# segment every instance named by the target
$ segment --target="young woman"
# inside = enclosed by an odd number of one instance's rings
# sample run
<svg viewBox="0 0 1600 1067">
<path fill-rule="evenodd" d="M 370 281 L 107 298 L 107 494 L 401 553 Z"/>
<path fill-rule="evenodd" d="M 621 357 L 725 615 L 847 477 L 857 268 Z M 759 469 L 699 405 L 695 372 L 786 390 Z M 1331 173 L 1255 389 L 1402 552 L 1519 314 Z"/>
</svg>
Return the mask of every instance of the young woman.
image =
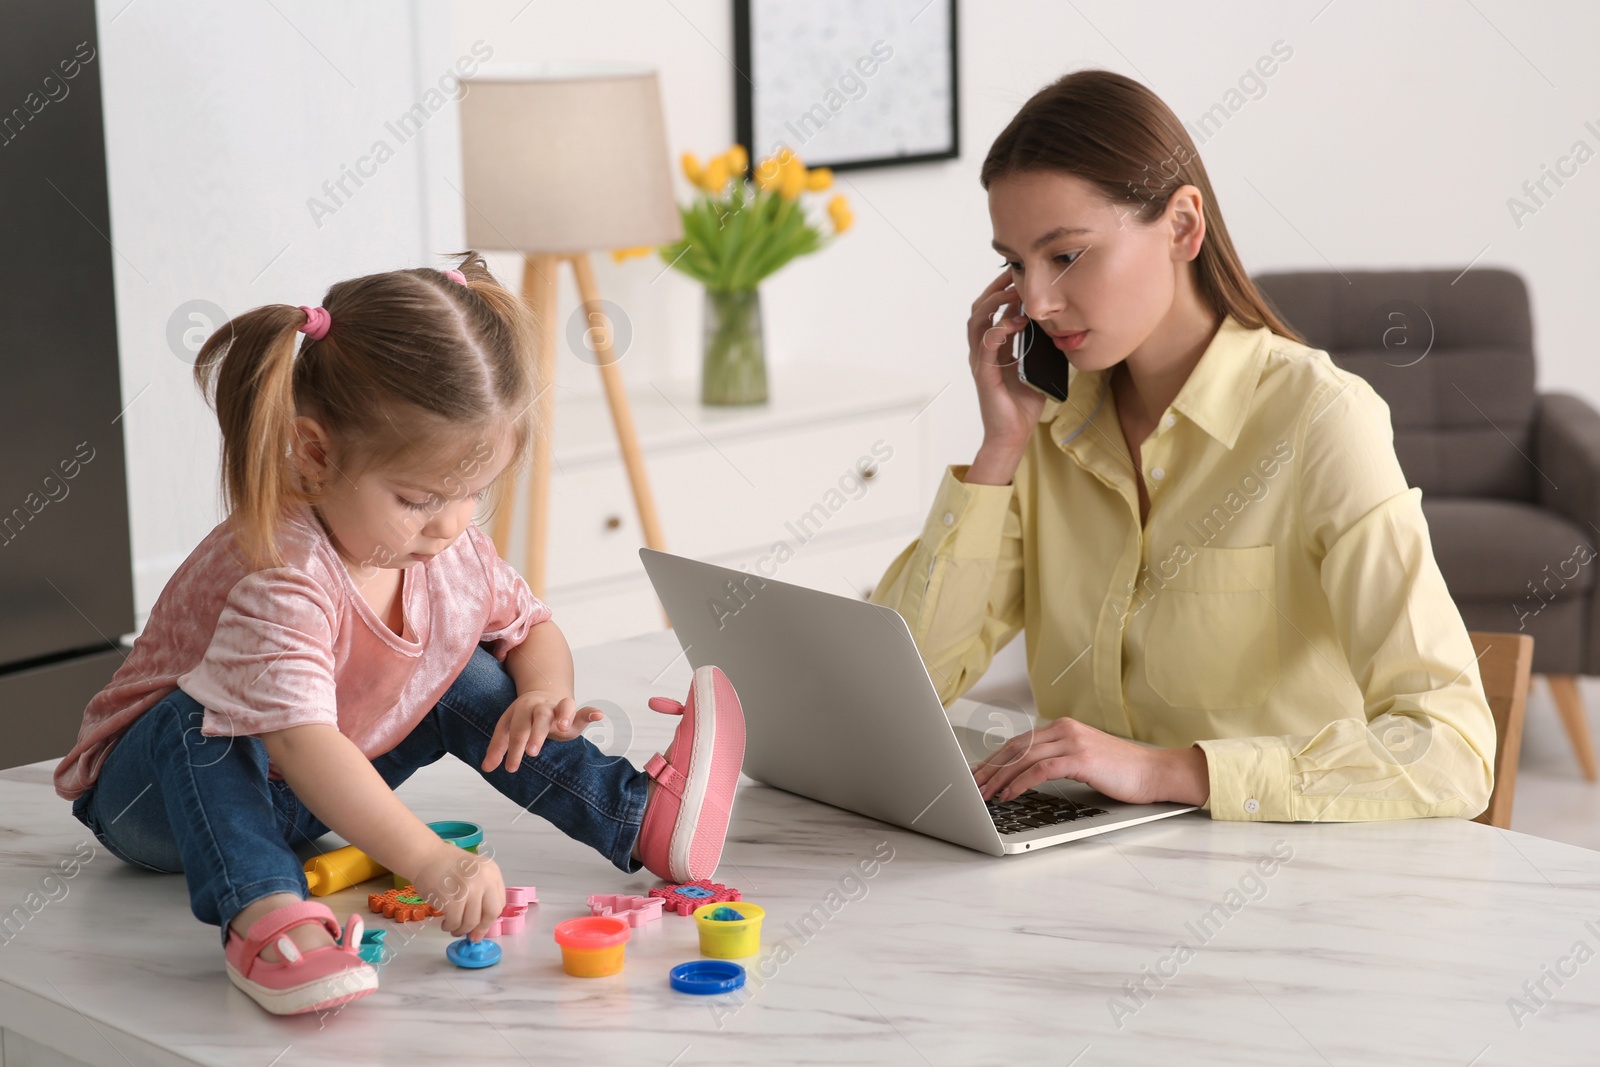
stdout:
<svg viewBox="0 0 1600 1067">
<path fill-rule="evenodd" d="M 1025 631 L 1030 685 L 1044 724 L 1003 744 L 973 769 L 985 799 L 1006 801 L 1046 779 L 1073 778 L 1125 802 L 1191 802 L 1226 820 L 1354 820 L 1479 814 L 1490 798 L 1496 734 L 1468 634 L 1436 565 L 1419 499 L 1396 460 L 1387 405 L 1363 379 L 1341 370 L 1279 319 L 1249 279 L 1228 236 L 1204 167 L 1183 125 L 1147 87 L 1111 72 L 1085 69 L 1062 78 L 1033 96 L 996 139 L 980 171 L 1003 269 L 974 302 L 967 335 L 985 435 L 973 463 L 948 467 L 921 537 L 896 557 L 871 597 L 904 615 L 945 704 L 968 690 L 1019 628 Z M 1027 323 L 1018 306 L 1047 332 L 1070 364 L 1068 400 L 1048 399 L 1017 379 L 1010 339 Z"/>
</svg>

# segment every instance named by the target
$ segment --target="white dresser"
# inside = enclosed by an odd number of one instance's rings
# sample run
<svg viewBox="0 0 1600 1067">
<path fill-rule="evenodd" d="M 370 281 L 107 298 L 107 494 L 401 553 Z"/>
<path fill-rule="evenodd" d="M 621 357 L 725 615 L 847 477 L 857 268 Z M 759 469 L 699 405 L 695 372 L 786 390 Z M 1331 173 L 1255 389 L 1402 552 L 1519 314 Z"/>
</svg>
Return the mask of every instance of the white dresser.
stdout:
<svg viewBox="0 0 1600 1067">
<path fill-rule="evenodd" d="M 925 410 L 947 384 L 938 380 L 907 381 L 850 367 L 809 363 L 800 368 L 771 368 L 767 405 L 725 408 L 700 405 L 697 381 L 629 381 L 629 395 L 667 551 L 806 586 L 865 597 L 897 553 L 918 535 L 934 486 Z M 578 647 L 661 629 L 666 621 L 638 557 L 643 535 L 603 395 L 563 389 L 557 385 L 545 599 L 572 646 Z M 525 565 L 526 514 L 524 478 L 505 556 L 520 569 Z"/>
</svg>

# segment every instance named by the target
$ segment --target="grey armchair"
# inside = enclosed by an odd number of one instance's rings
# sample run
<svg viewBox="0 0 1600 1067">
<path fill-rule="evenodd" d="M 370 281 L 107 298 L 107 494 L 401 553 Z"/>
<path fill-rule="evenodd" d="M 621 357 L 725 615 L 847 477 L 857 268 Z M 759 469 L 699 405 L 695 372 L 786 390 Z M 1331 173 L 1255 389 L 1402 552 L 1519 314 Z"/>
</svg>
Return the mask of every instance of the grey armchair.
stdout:
<svg viewBox="0 0 1600 1067">
<path fill-rule="evenodd" d="M 1390 406 L 1397 456 L 1411 486 L 1420 487 L 1436 560 L 1469 630 L 1523 632 L 1535 638 L 1532 671 L 1545 676 L 1584 775 L 1595 781 L 1597 767 L 1575 676 L 1600 674 L 1600 597 L 1597 593 L 1595 544 L 1600 541 L 1600 413 L 1575 394 L 1536 392 L 1530 308 L 1525 284 L 1517 274 L 1496 268 L 1465 271 L 1272 272 L 1254 278 L 1265 297 L 1313 346 L 1327 351 L 1338 366 L 1364 377 Z"/>
</svg>

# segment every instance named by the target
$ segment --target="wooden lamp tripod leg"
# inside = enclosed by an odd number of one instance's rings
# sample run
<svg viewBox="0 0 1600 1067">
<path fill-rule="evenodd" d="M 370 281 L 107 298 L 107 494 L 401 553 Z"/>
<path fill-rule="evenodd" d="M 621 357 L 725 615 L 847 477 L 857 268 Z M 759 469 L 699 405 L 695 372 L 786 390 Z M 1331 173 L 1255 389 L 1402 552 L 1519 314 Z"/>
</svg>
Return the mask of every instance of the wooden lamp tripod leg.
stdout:
<svg viewBox="0 0 1600 1067">
<path fill-rule="evenodd" d="M 538 329 L 537 373 L 542 386 L 536 402 L 536 424 L 527 512 L 525 578 L 534 594 L 543 599 L 547 558 L 547 524 L 554 413 L 553 393 L 559 328 L 556 321 L 558 269 L 562 261 L 571 263 L 576 278 L 608 402 L 647 547 L 664 550 L 664 540 L 623 382 L 612 353 L 612 330 L 602 305 L 588 255 L 526 255 L 522 291 Z M 506 489 L 493 520 L 492 537 L 502 555 L 508 555 L 515 493 L 514 485 Z M 663 610 L 663 619 L 670 628 L 671 622 Z"/>
<path fill-rule="evenodd" d="M 540 392 L 535 403 L 536 421 L 528 511 L 527 548 L 527 578 L 536 597 L 544 598 L 547 563 L 547 525 L 551 457 L 553 448 L 554 392 L 558 335 L 557 313 L 559 256 L 549 254 L 525 257 L 523 293 L 533 293 L 532 309 L 537 319 L 540 342 L 537 352 L 537 372 Z"/>
<path fill-rule="evenodd" d="M 535 356 L 539 392 L 536 396 L 526 539 L 526 555 L 523 573 L 534 595 L 542 599 L 544 595 L 547 548 L 547 516 L 553 421 L 553 396 L 557 334 L 555 311 L 557 304 L 557 272 L 561 258 L 556 255 L 527 255 L 525 259 L 522 286 L 523 299 L 534 317 L 538 340 Z M 512 482 L 506 485 L 494 516 L 492 537 L 502 557 L 509 556 L 513 512 L 517 486 Z"/>
<path fill-rule="evenodd" d="M 584 310 L 620 448 L 636 505 L 646 546 L 664 551 L 664 540 L 623 382 L 612 347 L 612 328 L 603 308 L 588 253 L 580 253 L 567 257 L 573 267 Z M 670 621 L 663 610 L 663 617 L 669 627 Z"/>
</svg>

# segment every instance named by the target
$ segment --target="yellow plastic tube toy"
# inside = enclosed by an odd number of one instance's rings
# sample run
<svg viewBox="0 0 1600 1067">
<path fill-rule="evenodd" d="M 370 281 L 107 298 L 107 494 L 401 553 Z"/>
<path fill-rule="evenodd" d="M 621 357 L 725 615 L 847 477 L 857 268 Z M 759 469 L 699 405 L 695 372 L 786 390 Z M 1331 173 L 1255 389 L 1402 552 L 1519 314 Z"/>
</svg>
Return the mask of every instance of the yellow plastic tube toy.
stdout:
<svg viewBox="0 0 1600 1067">
<path fill-rule="evenodd" d="M 364 881 L 389 873 L 388 869 L 353 845 L 349 845 L 307 860 L 304 866 L 309 891 L 315 896 L 323 896 L 352 886 Z"/>
</svg>

